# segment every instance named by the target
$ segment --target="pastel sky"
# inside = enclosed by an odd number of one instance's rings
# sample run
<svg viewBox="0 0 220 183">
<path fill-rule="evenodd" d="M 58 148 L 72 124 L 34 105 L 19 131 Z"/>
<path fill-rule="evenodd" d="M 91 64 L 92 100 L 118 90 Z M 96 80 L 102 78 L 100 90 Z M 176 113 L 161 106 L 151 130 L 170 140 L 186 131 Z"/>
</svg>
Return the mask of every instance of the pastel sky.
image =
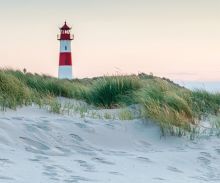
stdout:
<svg viewBox="0 0 220 183">
<path fill-rule="evenodd" d="M 44 73 L 57 76 L 59 49 L 59 42 L 55 39 L 59 31 L 58 27 L 62 25 L 65 19 L 72 26 L 75 39 L 72 43 L 73 64 L 74 76 L 79 78 L 96 76 L 106 74 L 114 74 L 119 73 L 126 74 L 144 72 L 167 77 L 177 80 L 220 80 L 220 0 L 0 0 L 0 18 L 1 26 L 0 33 L 1 37 L 0 46 L 0 67 L 8 67 L 21 69 L 25 68 L 31 72 Z"/>
</svg>

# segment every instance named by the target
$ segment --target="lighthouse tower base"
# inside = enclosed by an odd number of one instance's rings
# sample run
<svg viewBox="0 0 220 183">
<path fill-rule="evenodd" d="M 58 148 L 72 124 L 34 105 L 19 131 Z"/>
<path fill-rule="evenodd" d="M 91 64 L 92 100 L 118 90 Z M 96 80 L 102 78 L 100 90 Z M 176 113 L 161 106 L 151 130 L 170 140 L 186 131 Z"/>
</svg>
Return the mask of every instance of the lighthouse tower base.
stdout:
<svg viewBox="0 0 220 183">
<path fill-rule="evenodd" d="M 73 79 L 72 72 L 72 66 L 59 66 L 58 77 L 60 79 Z"/>
</svg>

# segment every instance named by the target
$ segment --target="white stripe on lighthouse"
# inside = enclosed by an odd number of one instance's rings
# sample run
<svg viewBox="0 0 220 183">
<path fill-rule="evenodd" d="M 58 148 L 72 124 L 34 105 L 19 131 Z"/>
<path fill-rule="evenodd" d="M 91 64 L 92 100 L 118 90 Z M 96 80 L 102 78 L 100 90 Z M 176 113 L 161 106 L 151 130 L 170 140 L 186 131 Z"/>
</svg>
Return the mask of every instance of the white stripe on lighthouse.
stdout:
<svg viewBox="0 0 220 183">
<path fill-rule="evenodd" d="M 59 77 L 61 79 L 72 79 L 72 66 L 59 66 L 58 78 Z"/>
<path fill-rule="evenodd" d="M 71 52 L 71 41 L 69 40 L 60 40 L 60 52 Z"/>
</svg>

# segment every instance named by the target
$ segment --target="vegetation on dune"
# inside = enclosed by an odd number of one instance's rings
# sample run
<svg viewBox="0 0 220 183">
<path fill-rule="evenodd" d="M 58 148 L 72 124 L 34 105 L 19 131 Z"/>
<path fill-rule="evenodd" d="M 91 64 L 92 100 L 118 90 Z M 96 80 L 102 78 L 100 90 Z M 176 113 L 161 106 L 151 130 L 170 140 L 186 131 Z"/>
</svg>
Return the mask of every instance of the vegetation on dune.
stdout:
<svg viewBox="0 0 220 183">
<path fill-rule="evenodd" d="M 9 75 L 13 75 L 15 77 L 20 80 L 20 82 L 24 84 L 29 88 L 36 91 L 41 94 L 47 94 L 57 96 L 64 96 L 62 97 L 81 99 L 83 92 L 84 94 L 85 86 L 76 81 L 77 82 L 71 82 L 67 80 L 59 80 L 50 76 L 34 74 L 29 73 L 25 74 L 23 72 L 19 71 L 8 70 L 4 70 L 4 73 Z"/>
<path fill-rule="evenodd" d="M 217 115 L 220 111 L 220 93 L 210 93 L 206 91 L 202 90 L 197 90 L 192 92 L 192 100 L 194 108 L 193 108 L 195 112 L 196 112 L 198 116 L 202 116 L 206 115 L 211 114 Z"/>
<path fill-rule="evenodd" d="M 172 85 L 166 81 L 155 79 L 153 82 L 151 81 L 147 83 L 145 87 L 141 91 L 137 93 L 137 97 L 144 108 L 144 115 L 149 118 L 161 124 L 174 125 L 174 126 L 188 128 L 188 124 L 190 124 L 194 123 L 194 119 L 191 99 L 190 98 L 191 92 L 185 89 L 179 88 L 173 85 Z"/>
<path fill-rule="evenodd" d="M 113 76 L 111 77 L 103 77 L 97 80 L 93 83 L 88 91 L 87 96 L 87 102 L 91 103 L 97 106 L 105 107 L 106 108 L 110 108 L 125 104 L 131 104 L 133 101 L 133 92 L 136 91 L 141 88 L 142 85 L 139 78 L 135 76 Z"/>
<path fill-rule="evenodd" d="M 31 93 L 28 87 L 27 87 L 17 78 L 12 75 L 9 75 L 3 72 L 0 72 L 0 101 L 1 107 L 4 111 L 6 107 L 7 108 L 11 108 L 14 109 L 19 105 L 28 104 L 31 100 Z"/>
<path fill-rule="evenodd" d="M 61 80 L 48 76 L 28 73 L 24 73 L 20 71 L 6 70 L 0 70 L 0 105 L 2 109 L 9 108 L 15 109 L 18 106 L 27 105 L 34 102 L 41 106 L 46 104 L 51 106 L 51 111 L 59 113 L 61 105 L 52 99 L 59 96 L 83 100 L 98 107 L 107 108 L 114 108 L 134 104 L 140 104 L 142 107 L 142 116 L 150 119 L 158 123 L 161 127 L 163 132 L 168 130 L 172 135 L 173 129 L 179 129 L 178 133 L 181 134 L 182 130 L 191 131 L 191 125 L 196 124 L 201 117 L 211 114 L 218 115 L 220 107 L 220 94 L 218 93 L 214 94 L 199 90 L 195 91 L 191 91 L 176 84 L 165 78 L 159 78 L 152 75 L 147 75 L 142 73 L 137 76 L 136 75 L 124 76 L 109 76 L 89 79 Z M 126 112 L 121 113 L 121 118 L 132 119 L 133 116 Z"/>
</svg>

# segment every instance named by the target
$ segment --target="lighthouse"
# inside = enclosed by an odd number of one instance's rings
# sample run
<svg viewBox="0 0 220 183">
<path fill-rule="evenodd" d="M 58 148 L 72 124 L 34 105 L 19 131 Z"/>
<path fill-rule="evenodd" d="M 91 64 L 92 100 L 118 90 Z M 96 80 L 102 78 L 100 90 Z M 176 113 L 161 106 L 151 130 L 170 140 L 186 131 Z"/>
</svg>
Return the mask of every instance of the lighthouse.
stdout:
<svg viewBox="0 0 220 183">
<path fill-rule="evenodd" d="M 59 65 L 58 78 L 61 79 L 71 79 L 73 78 L 72 73 L 72 64 L 71 47 L 71 41 L 72 41 L 74 37 L 70 32 L 71 28 L 67 25 L 66 21 L 65 21 L 63 26 L 59 28 L 60 30 L 60 34 L 59 34 L 57 39 L 60 41 L 60 48 L 59 61 Z"/>
</svg>

